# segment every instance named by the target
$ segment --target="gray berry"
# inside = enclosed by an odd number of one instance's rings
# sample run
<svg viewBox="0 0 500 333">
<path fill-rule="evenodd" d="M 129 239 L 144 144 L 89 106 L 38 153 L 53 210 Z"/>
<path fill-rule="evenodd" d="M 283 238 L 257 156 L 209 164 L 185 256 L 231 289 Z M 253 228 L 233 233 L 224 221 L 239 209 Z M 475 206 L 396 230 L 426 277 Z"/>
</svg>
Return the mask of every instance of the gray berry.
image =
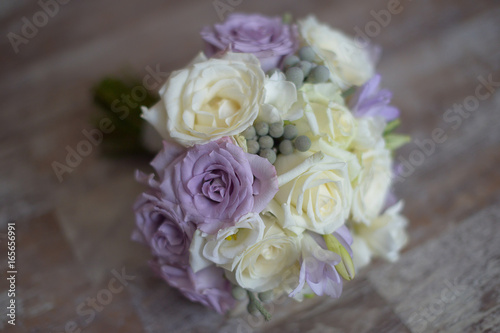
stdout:
<svg viewBox="0 0 500 333">
<path fill-rule="evenodd" d="M 246 299 L 247 293 L 244 289 L 238 286 L 234 286 L 232 289 L 232 296 L 237 300 L 241 300 L 239 301 Z"/>
<path fill-rule="evenodd" d="M 322 65 L 318 65 L 312 69 L 308 78 L 308 82 L 309 81 L 313 83 L 321 83 L 325 82 L 329 79 L 330 75 L 330 73 L 327 67 Z"/>
<path fill-rule="evenodd" d="M 259 152 L 260 148 L 260 147 L 259 143 L 255 140 L 248 140 L 247 143 L 247 149 L 248 153 L 252 154 L 256 154 Z"/>
<path fill-rule="evenodd" d="M 258 296 L 259 298 L 262 302 L 267 303 L 273 300 L 273 290 L 269 290 L 269 291 L 259 293 Z"/>
<path fill-rule="evenodd" d="M 304 46 L 306 47 L 302 47 L 298 52 L 298 56 L 299 56 L 301 60 L 306 60 L 304 61 L 312 62 L 315 60 L 316 56 L 316 55 L 313 49 L 309 46 Z"/>
<path fill-rule="evenodd" d="M 276 123 L 272 123 L 269 128 L 269 135 L 274 138 L 279 138 L 283 135 L 284 131 L 283 123 L 281 122 L 274 122 Z"/>
<path fill-rule="evenodd" d="M 290 81 L 295 84 L 297 88 L 301 88 L 304 78 L 304 73 L 300 68 L 296 67 L 290 67 L 286 72 L 286 77 L 288 81 Z"/>
<path fill-rule="evenodd" d="M 243 137 L 244 136 L 246 140 L 250 140 L 254 139 L 256 135 L 256 131 L 254 126 L 250 126 L 250 127 L 246 129 L 243 133 Z"/>
<path fill-rule="evenodd" d="M 267 123 L 263 122 L 260 122 L 256 124 L 255 127 L 257 135 L 262 136 L 267 135 L 269 131 L 269 126 Z"/>
<path fill-rule="evenodd" d="M 297 150 L 303 152 L 308 151 L 311 146 L 312 142 L 311 141 L 307 136 L 303 135 L 301 135 L 296 138 L 294 142 L 294 145 Z"/>
<path fill-rule="evenodd" d="M 312 64 L 310 62 L 306 61 L 301 61 L 295 66 L 299 68 L 303 71 L 304 75 L 304 77 L 307 77 L 310 73 L 312 68 Z"/>
<path fill-rule="evenodd" d="M 284 59 L 283 64 L 286 68 L 287 67 L 293 66 L 299 62 L 300 60 L 297 56 L 293 55 L 289 55 Z"/>
<path fill-rule="evenodd" d="M 258 142 L 260 146 L 261 149 L 271 148 L 274 146 L 274 142 L 273 138 L 267 135 L 260 137 Z"/>
<path fill-rule="evenodd" d="M 271 149 L 267 148 L 265 149 L 261 149 L 260 153 L 258 154 L 262 157 L 265 158 L 273 165 L 276 160 L 276 153 Z"/>
<path fill-rule="evenodd" d="M 294 149 L 293 145 L 291 141 L 285 139 L 280 143 L 279 148 L 280 153 L 284 155 L 288 155 L 293 153 Z"/>
<path fill-rule="evenodd" d="M 298 135 L 298 131 L 295 125 L 291 124 L 289 124 L 284 127 L 284 132 L 283 136 L 285 139 L 292 140 Z"/>
</svg>

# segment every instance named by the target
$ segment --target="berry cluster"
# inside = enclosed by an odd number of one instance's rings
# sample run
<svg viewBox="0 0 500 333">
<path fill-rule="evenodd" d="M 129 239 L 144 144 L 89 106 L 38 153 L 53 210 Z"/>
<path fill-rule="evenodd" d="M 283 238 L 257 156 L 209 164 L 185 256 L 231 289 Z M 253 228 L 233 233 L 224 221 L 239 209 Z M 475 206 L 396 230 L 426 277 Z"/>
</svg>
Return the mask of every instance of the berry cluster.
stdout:
<svg viewBox="0 0 500 333">
<path fill-rule="evenodd" d="M 288 155 L 293 153 L 295 149 L 302 152 L 308 151 L 311 146 L 311 141 L 307 136 L 303 135 L 298 136 L 298 131 L 295 125 L 291 124 L 284 125 L 282 122 L 271 123 L 259 122 L 248 128 L 242 133 L 246 140 L 248 153 L 257 154 L 262 157 L 268 159 L 270 163 L 274 164 L 278 154 Z"/>
<path fill-rule="evenodd" d="M 296 55 L 290 55 L 285 58 L 283 64 L 285 71 L 286 79 L 296 85 L 298 90 L 304 82 L 311 83 L 323 83 L 329 80 L 330 74 L 329 69 L 325 66 L 317 63 L 315 51 L 309 46 L 305 46 L 300 49 Z M 269 71 L 268 76 L 280 70 L 276 68 Z"/>
</svg>

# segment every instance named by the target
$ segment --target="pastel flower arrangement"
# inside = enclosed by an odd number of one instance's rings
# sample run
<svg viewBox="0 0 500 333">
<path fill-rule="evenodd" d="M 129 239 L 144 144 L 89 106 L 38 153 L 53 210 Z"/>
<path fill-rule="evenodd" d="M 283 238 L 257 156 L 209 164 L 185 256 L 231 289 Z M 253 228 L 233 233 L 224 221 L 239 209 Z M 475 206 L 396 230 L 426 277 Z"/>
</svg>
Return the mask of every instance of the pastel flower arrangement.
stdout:
<svg viewBox="0 0 500 333">
<path fill-rule="evenodd" d="M 152 267 L 169 285 L 178 289 L 188 298 L 222 313 L 232 309 L 237 302 L 247 302 L 248 312 L 271 317 L 262 304 L 281 297 L 290 297 L 300 301 L 305 297 L 326 295 L 337 298 L 341 295 L 343 283 L 354 278 L 356 270 L 378 257 L 394 261 L 407 241 L 406 229 L 407 221 L 401 214 L 403 204 L 390 192 L 394 169 L 392 151 L 405 142 L 404 137 L 393 132 L 399 123 L 399 110 L 391 105 L 391 92 L 379 88 L 381 77 L 374 71 L 379 50 L 372 46 L 359 46 L 351 38 L 310 16 L 295 23 L 256 14 L 231 14 L 224 23 L 204 28 L 200 33 L 207 47 L 184 68 L 172 73 L 160 91 L 160 102 L 149 108 L 143 107 L 142 117 L 154 127 L 163 139 L 163 148 L 151 163 L 155 173 L 150 175 L 138 171 L 136 178 L 148 187 L 135 202 L 136 227 L 132 238 L 149 246 L 153 256 Z"/>
</svg>

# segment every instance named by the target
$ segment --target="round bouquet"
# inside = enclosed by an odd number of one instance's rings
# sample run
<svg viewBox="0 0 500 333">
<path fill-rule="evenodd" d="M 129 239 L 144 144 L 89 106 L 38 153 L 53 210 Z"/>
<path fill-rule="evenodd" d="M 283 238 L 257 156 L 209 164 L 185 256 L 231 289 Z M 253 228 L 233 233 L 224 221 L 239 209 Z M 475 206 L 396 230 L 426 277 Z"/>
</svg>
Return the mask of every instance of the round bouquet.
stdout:
<svg viewBox="0 0 500 333">
<path fill-rule="evenodd" d="M 139 196 L 134 207 L 137 227 L 132 238 L 149 245 L 153 256 L 152 267 L 169 285 L 180 290 L 187 298 L 223 313 L 233 308 L 237 302 L 247 302 L 249 312 L 270 317 L 262 303 L 281 297 L 290 297 L 299 301 L 306 297 L 327 295 L 335 298 L 340 297 L 344 281 L 354 278 L 355 270 L 367 264 L 373 256 L 394 261 L 406 241 L 406 220 L 400 213 L 402 206 L 390 192 L 394 171 L 392 151 L 405 142 L 404 136 L 393 133 L 398 124 L 399 110 L 390 105 L 391 93 L 379 87 L 381 79 L 375 69 L 379 49 L 370 45 L 360 45 L 351 38 L 310 16 L 295 23 L 276 17 L 232 13 L 225 22 L 202 29 L 201 36 L 206 43 L 206 50 L 198 55 L 184 68 L 173 72 L 159 92 L 161 100 L 150 108 L 143 108 L 143 118 L 155 128 L 163 139 L 163 148 L 151 162 L 156 174 L 137 173 L 136 178 L 149 188 Z"/>
</svg>

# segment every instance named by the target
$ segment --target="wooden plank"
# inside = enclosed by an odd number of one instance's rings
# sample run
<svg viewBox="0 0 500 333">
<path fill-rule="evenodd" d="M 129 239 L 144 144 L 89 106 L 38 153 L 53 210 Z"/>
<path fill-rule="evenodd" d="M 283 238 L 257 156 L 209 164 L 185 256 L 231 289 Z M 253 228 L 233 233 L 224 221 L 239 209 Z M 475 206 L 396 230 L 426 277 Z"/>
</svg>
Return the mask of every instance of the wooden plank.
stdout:
<svg viewBox="0 0 500 333">
<path fill-rule="evenodd" d="M 405 254 L 398 263 L 379 267 L 368 272 L 369 280 L 380 294 L 394 307 L 394 311 L 414 333 L 421 332 L 483 332 L 500 328 L 500 229 L 498 225 L 500 218 L 500 208 L 497 201 L 495 206 L 485 209 L 463 222 L 457 227 L 437 238 Z"/>
</svg>

